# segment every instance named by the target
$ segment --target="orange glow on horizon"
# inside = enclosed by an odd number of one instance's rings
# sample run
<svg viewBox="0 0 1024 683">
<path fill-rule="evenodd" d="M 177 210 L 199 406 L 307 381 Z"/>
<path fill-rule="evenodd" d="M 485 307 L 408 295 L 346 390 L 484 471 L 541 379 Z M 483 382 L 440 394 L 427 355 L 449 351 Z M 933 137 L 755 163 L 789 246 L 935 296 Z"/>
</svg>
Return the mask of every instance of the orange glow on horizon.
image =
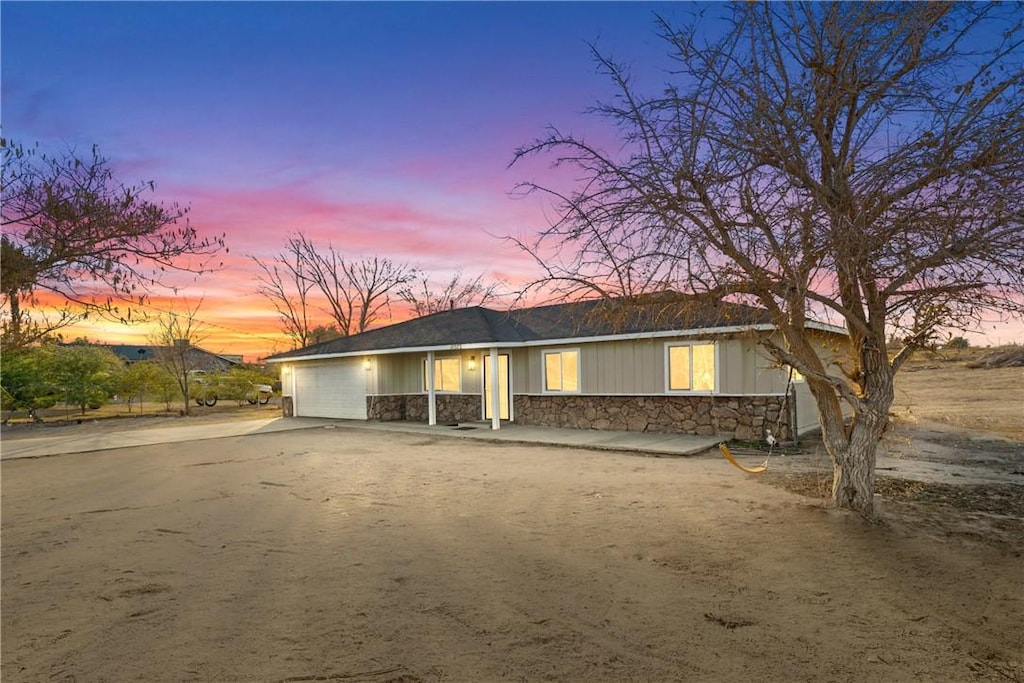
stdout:
<svg viewBox="0 0 1024 683">
<path fill-rule="evenodd" d="M 152 316 L 170 312 L 184 314 L 190 309 L 197 309 L 196 318 L 200 323 L 199 346 L 213 353 L 242 356 L 246 363 L 257 363 L 268 356 L 295 348 L 294 342 L 283 332 L 282 321 L 269 302 L 247 285 L 236 289 L 237 282 L 226 281 L 220 291 L 207 293 L 205 297 L 158 293 L 148 296 L 146 305 L 137 309 Z M 85 320 L 59 330 L 57 334 L 66 341 L 83 338 L 95 343 L 150 345 L 157 330 L 155 322 L 122 323 L 93 313 Z M 1024 343 L 1024 322 L 993 322 L 984 325 L 988 329 L 982 333 L 967 333 L 967 337 L 974 346 L 997 346 Z M 35 303 L 22 306 L 36 315 L 45 315 L 56 310 L 63 299 L 47 292 L 38 292 Z M 403 302 L 392 302 L 389 317 L 381 318 L 374 327 L 381 327 L 405 321 L 413 317 L 411 310 Z M 310 326 L 329 326 L 332 320 L 322 312 Z M 516 307 L 552 303 L 538 300 L 516 302 Z M 510 301 L 491 302 L 490 307 L 500 310 L 508 306 Z M 126 307 L 122 302 L 119 306 L 123 313 Z"/>
</svg>

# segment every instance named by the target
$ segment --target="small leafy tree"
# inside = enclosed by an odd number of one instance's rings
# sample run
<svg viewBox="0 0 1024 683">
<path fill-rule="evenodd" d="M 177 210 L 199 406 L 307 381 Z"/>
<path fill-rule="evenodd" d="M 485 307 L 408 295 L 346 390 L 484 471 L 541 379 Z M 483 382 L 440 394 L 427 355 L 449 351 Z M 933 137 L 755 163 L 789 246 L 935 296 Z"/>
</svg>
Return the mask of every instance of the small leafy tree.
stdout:
<svg viewBox="0 0 1024 683">
<path fill-rule="evenodd" d="M 106 403 L 119 387 L 124 370 L 123 362 L 108 349 L 84 344 L 72 344 L 54 348 L 48 359 L 48 374 L 58 393 L 68 404 L 78 406 L 83 415 L 88 407 L 98 407 Z"/>
<path fill-rule="evenodd" d="M 50 358 L 54 351 L 53 345 L 14 349 L 4 353 L 0 369 L 0 404 L 4 412 L 10 411 L 27 410 L 30 416 L 34 416 L 37 410 L 51 407 L 58 402 L 58 392 L 49 374 Z"/>
<path fill-rule="evenodd" d="M 333 324 L 331 325 L 317 325 L 310 330 L 307 339 L 307 344 L 311 345 L 339 338 L 345 335 Z"/>
<path fill-rule="evenodd" d="M 130 413 L 133 400 L 137 397 L 142 401 L 146 395 L 154 397 L 165 403 L 166 408 L 170 410 L 170 403 L 179 396 L 180 390 L 173 376 L 168 373 L 166 369 L 153 361 L 147 360 L 132 363 L 124 373 L 119 391 L 127 398 Z"/>
</svg>

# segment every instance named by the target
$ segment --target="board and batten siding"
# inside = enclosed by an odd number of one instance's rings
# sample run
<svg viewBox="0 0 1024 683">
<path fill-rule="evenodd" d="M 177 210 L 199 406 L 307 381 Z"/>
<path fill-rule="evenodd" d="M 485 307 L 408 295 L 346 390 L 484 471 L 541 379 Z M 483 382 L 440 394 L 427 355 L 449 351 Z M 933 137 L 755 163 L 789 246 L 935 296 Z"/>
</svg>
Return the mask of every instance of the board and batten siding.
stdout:
<svg viewBox="0 0 1024 683">
<path fill-rule="evenodd" d="M 372 361 L 377 369 L 376 385 L 368 390 L 370 394 L 387 395 L 416 394 L 424 392 L 423 364 L 427 356 L 425 352 L 398 354 L 383 354 L 374 356 Z M 481 390 L 483 357 L 487 352 L 482 350 L 470 351 L 435 351 L 435 359 L 458 357 L 460 361 L 461 383 L 461 393 L 479 394 Z M 475 369 L 469 370 L 470 357 L 474 359 Z"/>
<path fill-rule="evenodd" d="M 547 351 L 578 349 L 580 353 L 581 393 L 593 395 L 664 395 L 666 391 L 666 349 L 669 344 L 712 343 L 717 344 L 718 372 L 717 394 L 776 394 L 785 391 L 786 377 L 751 340 L 739 338 L 697 339 L 690 337 L 596 342 L 533 347 L 513 353 L 514 388 L 516 394 L 543 394 L 543 354 Z"/>
<path fill-rule="evenodd" d="M 579 350 L 580 394 L 650 394 L 663 393 L 664 383 L 663 373 L 664 361 L 658 357 L 655 347 L 662 348 L 657 341 L 643 339 L 530 347 L 517 351 L 513 356 L 514 394 L 544 394 L 544 353 L 552 351 Z"/>
<path fill-rule="evenodd" d="M 788 375 L 752 338 L 744 336 L 703 339 L 691 337 L 638 339 L 531 346 L 526 348 L 502 349 L 498 352 L 510 355 L 512 388 L 515 394 L 544 394 L 543 380 L 544 352 L 578 348 L 580 355 L 581 395 L 666 395 L 666 347 L 671 344 L 712 343 L 717 344 L 717 395 L 777 395 L 785 392 Z M 349 360 L 363 364 L 368 359 L 372 370 L 366 371 L 367 394 L 386 395 L 423 394 L 423 364 L 426 352 L 369 355 Z M 460 358 L 462 394 L 479 394 L 482 390 L 483 366 L 488 349 L 437 351 L 434 358 Z M 307 366 L 307 362 L 282 366 L 282 389 L 286 396 L 290 390 L 289 367 Z M 472 356 L 476 367 L 471 371 L 468 364 Z"/>
<path fill-rule="evenodd" d="M 370 393 L 381 394 L 405 394 L 418 393 L 422 391 L 422 356 L 418 354 L 383 354 L 375 357 L 374 361 L 377 367 L 377 381 L 376 386 L 372 388 Z"/>
<path fill-rule="evenodd" d="M 722 371 L 729 374 L 729 381 L 722 383 L 729 387 L 721 393 L 767 395 L 776 395 L 786 391 L 788 380 L 788 370 L 781 368 L 777 362 L 769 356 L 767 351 L 751 339 L 735 339 L 727 346 L 727 352 L 723 352 L 721 358 Z"/>
</svg>

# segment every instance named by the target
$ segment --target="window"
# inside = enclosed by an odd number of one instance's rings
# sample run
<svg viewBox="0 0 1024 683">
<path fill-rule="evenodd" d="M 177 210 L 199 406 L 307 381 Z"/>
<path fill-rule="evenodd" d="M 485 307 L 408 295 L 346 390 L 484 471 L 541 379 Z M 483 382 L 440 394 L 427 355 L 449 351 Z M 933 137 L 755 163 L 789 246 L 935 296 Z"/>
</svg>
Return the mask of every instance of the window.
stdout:
<svg viewBox="0 0 1024 683">
<path fill-rule="evenodd" d="M 668 365 L 668 391 L 676 391 L 714 392 L 715 388 L 716 367 L 715 348 L 714 344 L 687 344 L 685 345 L 671 345 L 667 347 Z"/>
<path fill-rule="evenodd" d="M 460 360 L 457 356 L 450 358 L 434 358 L 434 390 L 440 392 L 461 392 L 461 371 Z M 423 360 L 423 391 L 428 391 L 428 372 L 427 359 Z"/>
<path fill-rule="evenodd" d="M 549 351 L 543 353 L 544 365 L 544 391 L 549 392 L 579 392 L 579 351 L 575 349 L 563 351 Z"/>
</svg>

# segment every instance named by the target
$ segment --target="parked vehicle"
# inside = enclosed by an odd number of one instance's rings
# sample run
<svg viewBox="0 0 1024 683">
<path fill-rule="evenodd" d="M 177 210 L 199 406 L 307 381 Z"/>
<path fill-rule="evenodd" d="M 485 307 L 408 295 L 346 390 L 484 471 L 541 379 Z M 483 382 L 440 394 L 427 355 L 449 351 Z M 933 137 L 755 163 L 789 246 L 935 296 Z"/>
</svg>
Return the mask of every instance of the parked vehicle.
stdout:
<svg viewBox="0 0 1024 683">
<path fill-rule="evenodd" d="M 252 381 L 243 377 L 235 376 L 231 373 L 208 374 L 202 371 L 193 371 L 193 377 L 195 389 L 193 395 L 197 405 L 211 407 L 215 406 L 219 400 L 236 400 L 240 406 L 244 402 L 252 405 L 268 405 L 273 392 L 271 385 Z"/>
</svg>

